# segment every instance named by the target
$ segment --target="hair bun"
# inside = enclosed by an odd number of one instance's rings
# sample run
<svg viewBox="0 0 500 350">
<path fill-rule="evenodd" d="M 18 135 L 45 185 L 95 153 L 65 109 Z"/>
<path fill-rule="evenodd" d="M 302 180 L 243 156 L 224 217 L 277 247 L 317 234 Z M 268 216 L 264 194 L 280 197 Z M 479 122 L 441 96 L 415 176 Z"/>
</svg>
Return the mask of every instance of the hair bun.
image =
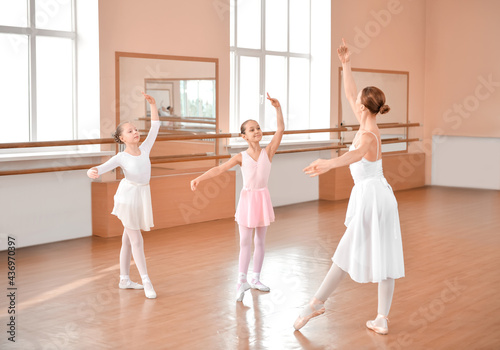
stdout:
<svg viewBox="0 0 500 350">
<path fill-rule="evenodd" d="M 123 144 L 123 143 L 120 138 L 120 135 L 116 132 L 117 133 L 112 133 L 112 137 L 113 137 L 115 142 L 119 144 Z"/>
<path fill-rule="evenodd" d="M 385 114 L 390 111 L 390 107 L 388 105 L 384 104 L 384 105 L 380 107 L 379 112 L 381 114 Z"/>
</svg>

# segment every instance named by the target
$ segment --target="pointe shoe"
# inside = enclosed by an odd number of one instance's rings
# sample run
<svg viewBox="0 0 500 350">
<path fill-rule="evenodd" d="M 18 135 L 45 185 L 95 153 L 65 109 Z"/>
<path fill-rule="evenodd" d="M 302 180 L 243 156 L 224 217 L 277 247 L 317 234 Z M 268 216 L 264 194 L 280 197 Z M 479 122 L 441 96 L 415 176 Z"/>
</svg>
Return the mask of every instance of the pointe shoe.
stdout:
<svg viewBox="0 0 500 350">
<path fill-rule="evenodd" d="M 130 280 L 121 280 L 119 284 L 119 288 L 122 289 L 136 289 L 136 290 L 140 289 L 144 289 L 143 285 L 133 282 Z"/>
<path fill-rule="evenodd" d="M 239 283 L 237 287 L 236 297 L 236 301 L 241 302 L 243 299 L 244 293 L 251 288 L 250 284 L 246 281 L 245 282 Z"/>
<path fill-rule="evenodd" d="M 263 292 L 269 292 L 270 290 L 271 289 L 267 286 L 263 284 L 259 281 L 258 280 L 256 281 L 252 280 L 252 281 L 250 284 L 250 285 L 252 289 L 256 289 Z"/>
<path fill-rule="evenodd" d="M 309 320 L 324 313 L 325 312 L 325 308 L 323 303 L 318 304 L 314 305 L 311 303 L 309 303 L 298 317 L 294 323 L 293 327 L 297 330 L 299 330 L 306 325 Z M 307 316 L 302 316 L 302 315 L 307 307 L 306 313 L 308 312 Z"/>
<path fill-rule="evenodd" d="M 150 299 L 155 299 L 157 296 L 155 291 L 149 278 L 145 279 L 143 279 L 144 288 L 145 296 Z"/>
<path fill-rule="evenodd" d="M 386 326 L 389 321 L 389 320 L 386 316 L 379 314 L 378 314 L 376 319 L 374 320 L 370 320 L 366 322 L 366 327 L 369 329 L 374 331 L 375 333 L 383 335 L 387 335 L 388 333 L 388 327 L 381 327 L 376 325 L 376 321 L 380 319 L 380 318 L 384 318 L 386 321 Z"/>
</svg>

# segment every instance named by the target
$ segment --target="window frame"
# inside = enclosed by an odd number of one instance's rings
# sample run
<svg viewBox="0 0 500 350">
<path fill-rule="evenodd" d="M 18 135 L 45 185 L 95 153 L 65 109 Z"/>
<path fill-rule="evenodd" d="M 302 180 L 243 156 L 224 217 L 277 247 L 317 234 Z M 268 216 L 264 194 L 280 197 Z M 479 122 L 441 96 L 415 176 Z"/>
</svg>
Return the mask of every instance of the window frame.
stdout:
<svg viewBox="0 0 500 350">
<path fill-rule="evenodd" d="M 231 11 L 234 11 L 232 27 L 230 29 L 234 34 L 234 45 L 230 44 L 230 56 L 234 55 L 230 60 L 230 64 L 233 65 L 234 73 L 233 80 L 234 88 L 232 98 L 232 107 L 230 113 L 230 128 L 231 132 L 239 132 L 239 125 L 242 121 L 239 114 L 240 100 L 240 91 L 239 87 L 240 75 L 240 59 L 242 56 L 247 57 L 255 57 L 259 58 L 260 71 L 259 80 L 259 95 L 260 99 L 258 120 L 261 125 L 266 125 L 265 104 L 265 100 L 266 56 L 273 56 L 284 57 L 286 60 L 286 74 L 287 78 L 286 89 L 286 116 L 284 113 L 285 125 L 289 125 L 290 87 L 290 58 L 302 58 L 308 60 L 309 95 L 308 98 L 309 104 L 308 109 L 310 112 L 311 104 L 311 73 L 312 51 L 312 0 L 309 0 L 309 44 L 308 53 L 304 54 L 302 53 L 290 52 L 290 2 L 294 0 L 287 0 L 287 51 L 280 51 L 266 50 L 266 0 L 260 0 L 261 4 L 261 18 L 260 49 L 251 49 L 238 47 L 238 26 L 237 22 L 238 10 L 238 1 L 236 0 L 231 4 Z M 310 119 L 312 114 L 308 114 L 308 125 L 311 125 Z M 309 138 L 309 134 L 303 134 L 302 137 Z"/>
<path fill-rule="evenodd" d="M 76 0 L 70 0 L 71 4 L 71 30 L 69 31 L 46 29 L 41 29 L 36 27 L 35 0 L 26 0 L 28 4 L 27 13 L 27 27 L 8 26 L 0 25 L 0 34 L 26 35 L 28 38 L 28 91 L 29 115 L 29 138 L 28 142 L 33 142 L 38 141 L 37 134 L 38 130 L 37 107 L 37 51 L 36 47 L 37 41 L 37 37 L 49 37 L 70 39 L 72 43 L 72 139 L 77 139 L 78 135 L 77 124 L 78 126 L 77 83 L 77 31 Z"/>
</svg>

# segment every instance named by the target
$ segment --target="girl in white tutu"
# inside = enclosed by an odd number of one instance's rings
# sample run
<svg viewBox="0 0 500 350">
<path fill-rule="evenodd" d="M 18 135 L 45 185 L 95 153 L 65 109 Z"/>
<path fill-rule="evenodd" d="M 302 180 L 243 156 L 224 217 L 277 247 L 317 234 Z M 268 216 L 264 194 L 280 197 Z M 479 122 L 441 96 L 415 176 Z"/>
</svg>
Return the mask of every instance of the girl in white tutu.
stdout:
<svg viewBox="0 0 500 350">
<path fill-rule="evenodd" d="M 378 314 L 375 320 L 367 321 L 366 326 L 377 333 L 388 334 L 387 319 L 391 304 L 394 288 L 394 280 L 404 276 L 404 266 L 402 244 L 397 204 L 392 190 L 383 175 L 381 153 L 380 132 L 376 123 L 376 115 L 387 113 L 390 109 L 385 103 L 385 94 L 377 87 L 366 87 L 358 95 L 352 74 L 350 63 L 350 53 L 344 41 L 337 51 L 343 66 L 343 77 L 346 96 L 360 124 L 360 128 L 353 141 L 348 153 L 340 157 L 327 160 L 319 159 L 304 169 L 305 173 L 315 177 L 334 168 L 349 165 L 355 184 L 351 193 L 345 221 L 346 231 L 339 243 L 333 258 L 333 264 L 319 289 L 308 305 L 304 308 L 294 324 L 295 329 L 300 329 L 312 318 L 325 312 L 324 304 L 347 272 L 354 281 L 362 283 L 371 282 L 378 283 Z"/>
<path fill-rule="evenodd" d="M 243 178 L 243 187 L 234 219 L 239 223 L 240 243 L 239 268 L 238 280 L 236 288 L 236 301 L 242 301 L 245 291 L 251 288 L 266 292 L 271 289 L 260 281 L 260 275 L 263 263 L 265 248 L 265 239 L 267 228 L 275 219 L 274 212 L 267 185 L 271 169 L 271 161 L 279 146 L 284 132 L 284 122 L 280 104 L 277 99 L 271 98 L 267 95 L 277 113 L 277 130 L 272 139 L 265 149 L 261 148 L 259 143 L 263 135 L 259 125 L 255 120 L 247 120 L 241 126 L 241 135 L 248 143 L 249 148 L 233 157 L 225 163 L 213 168 L 191 181 L 191 188 L 194 192 L 200 182 L 218 175 L 237 165 L 241 166 Z M 255 248 L 253 258 L 253 275 L 249 284 L 247 280 L 247 272 L 251 256 L 252 237 L 255 229 Z"/>
<path fill-rule="evenodd" d="M 102 174 L 119 167 L 123 169 L 125 176 L 121 181 L 114 197 L 114 206 L 112 214 L 117 216 L 122 222 L 124 227 L 120 257 L 120 276 L 119 289 L 144 289 L 147 298 L 156 298 L 156 293 L 148 276 L 144 251 L 143 238 L 140 230 L 148 231 L 154 226 L 153 221 L 151 198 L 149 182 L 151 175 L 151 166 L 149 154 L 157 136 L 160 126 L 157 107 L 154 98 L 143 93 L 146 99 L 151 104 L 151 127 L 147 137 L 143 143 L 139 145 L 140 136 L 137 128 L 131 122 L 124 122 L 119 125 L 113 135 L 117 143 L 126 145 L 125 150 L 117 154 L 100 166 L 89 169 L 87 174 L 91 179 L 96 179 Z M 131 281 L 129 275 L 131 256 L 132 254 L 142 279 L 143 285 Z"/>
</svg>

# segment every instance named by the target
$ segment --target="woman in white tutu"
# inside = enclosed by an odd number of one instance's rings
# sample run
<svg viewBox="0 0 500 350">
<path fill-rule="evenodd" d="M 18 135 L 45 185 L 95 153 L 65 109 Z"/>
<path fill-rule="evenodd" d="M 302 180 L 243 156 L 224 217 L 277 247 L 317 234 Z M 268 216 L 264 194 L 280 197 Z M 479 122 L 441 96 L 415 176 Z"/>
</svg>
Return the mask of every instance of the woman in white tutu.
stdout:
<svg viewBox="0 0 500 350">
<path fill-rule="evenodd" d="M 295 329 L 300 329 L 312 318 L 325 312 L 324 304 L 347 272 L 354 281 L 361 283 L 371 282 L 378 283 L 378 316 L 373 320 L 367 321 L 366 326 L 379 334 L 388 334 L 387 318 L 392 301 L 395 279 L 404 277 L 404 263 L 399 219 L 397 203 L 392 190 L 383 175 L 381 153 L 380 132 L 376 123 L 376 115 L 387 113 L 390 109 L 385 103 L 385 94 L 377 87 L 366 87 L 358 95 L 350 65 L 350 53 L 344 41 L 337 51 L 343 66 L 343 77 L 346 96 L 360 124 L 360 128 L 348 152 L 340 157 L 327 160 L 319 159 L 303 170 L 313 177 L 335 168 L 349 165 L 355 184 L 351 193 L 345 221 L 346 231 L 339 243 L 333 258 L 333 263 L 322 284 L 308 305 L 304 308 L 294 324 Z"/>
<path fill-rule="evenodd" d="M 125 176 L 121 181 L 114 197 L 114 207 L 112 213 L 121 220 L 124 227 L 120 257 L 120 276 L 119 289 L 144 289 L 147 298 L 156 298 L 156 294 L 147 272 L 143 240 L 141 230 L 148 231 L 154 226 L 153 220 L 150 187 L 149 183 L 151 175 L 151 166 L 149 155 L 158 133 L 160 126 L 158 112 L 154 98 L 143 93 L 146 99 L 151 104 L 151 127 L 147 137 L 143 143 L 139 146 L 140 136 L 137 128 L 131 122 L 124 122 L 119 125 L 113 135 L 117 143 L 126 145 L 125 150 L 117 154 L 100 166 L 89 169 L 88 176 L 93 179 L 97 179 L 101 175 L 118 167 L 123 169 Z M 131 281 L 129 275 L 131 256 L 132 254 L 142 279 L 143 285 Z"/>
</svg>

